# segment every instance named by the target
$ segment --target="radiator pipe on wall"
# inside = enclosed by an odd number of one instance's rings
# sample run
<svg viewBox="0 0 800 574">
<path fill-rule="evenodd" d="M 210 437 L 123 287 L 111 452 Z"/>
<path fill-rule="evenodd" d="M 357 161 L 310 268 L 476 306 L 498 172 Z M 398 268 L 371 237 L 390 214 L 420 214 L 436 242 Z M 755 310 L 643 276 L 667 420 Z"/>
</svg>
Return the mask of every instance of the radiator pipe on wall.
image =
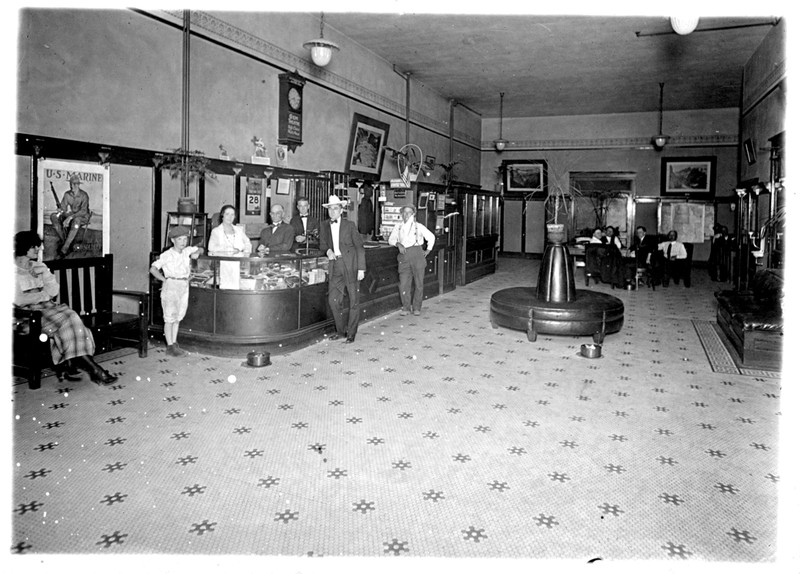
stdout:
<svg viewBox="0 0 800 574">
<path fill-rule="evenodd" d="M 411 81 L 410 83 L 411 73 L 407 71 L 404 75 L 406 80 L 406 107 L 405 130 L 405 144 L 410 144 L 410 126 L 411 104 Z"/>
<path fill-rule="evenodd" d="M 191 37 L 190 22 L 190 10 L 183 10 L 182 78 L 182 98 L 181 121 L 181 147 L 185 152 L 189 152 L 190 126 L 190 44 Z M 187 198 L 189 194 L 189 183 L 186 171 L 186 164 L 187 159 L 184 155 L 181 161 L 184 163 L 181 176 L 182 196 Z"/>
<path fill-rule="evenodd" d="M 449 115 L 449 158 L 448 163 L 452 163 L 454 160 L 454 113 L 455 107 L 458 103 L 453 99 L 448 100 L 450 104 Z"/>
</svg>

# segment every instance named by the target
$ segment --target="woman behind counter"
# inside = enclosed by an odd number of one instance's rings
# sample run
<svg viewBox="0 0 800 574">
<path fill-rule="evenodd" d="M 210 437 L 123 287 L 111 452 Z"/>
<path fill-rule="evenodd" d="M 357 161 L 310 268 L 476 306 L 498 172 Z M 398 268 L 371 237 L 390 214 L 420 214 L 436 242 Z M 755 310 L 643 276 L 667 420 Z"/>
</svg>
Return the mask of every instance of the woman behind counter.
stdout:
<svg viewBox="0 0 800 574">
<path fill-rule="evenodd" d="M 59 294 L 59 286 L 49 269 L 44 263 L 38 261 L 38 255 L 43 241 L 35 231 L 24 231 L 16 234 L 14 238 L 15 260 L 15 287 L 14 304 L 19 307 L 42 312 L 42 332 L 49 335 L 52 360 L 59 380 L 65 379 L 73 381 L 79 380 L 78 367 L 88 372 L 92 381 L 100 385 L 110 385 L 118 379 L 98 365 L 93 358 L 95 344 L 91 330 L 85 326 L 82 320 L 75 311 L 65 304 L 56 303 L 52 300 Z"/>
<path fill-rule="evenodd" d="M 249 256 L 252 250 L 252 245 L 246 234 L 243 226 L 234 224 L 236 215 L 235 208 L 231 205 L 224 205 L 220 211 L 220 224 L 211 230 L 208 246 L 209 255 L 227 256 L 234 255 Z"/>
</svg>

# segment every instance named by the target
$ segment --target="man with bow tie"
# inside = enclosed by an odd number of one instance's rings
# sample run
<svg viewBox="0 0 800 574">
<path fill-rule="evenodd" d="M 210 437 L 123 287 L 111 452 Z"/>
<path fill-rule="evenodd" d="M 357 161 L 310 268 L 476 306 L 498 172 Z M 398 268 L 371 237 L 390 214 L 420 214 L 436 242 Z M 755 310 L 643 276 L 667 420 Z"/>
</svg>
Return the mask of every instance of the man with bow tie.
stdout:
<svg viewBox="0 0 800 574">
<path fill-rule="evenodd" d="M 328 302 L 334 318 L 336 333 L 330 336 L 329 341 L 345 337 L 345 343 L 352 343 L 356 336 L 359 319 L 359 282 L 364 279 L 366 267 L 363 241 L 354 222 L 342 218 L 343 206 L 347 205 L 347 201 L 331 194 L 328 203 L 322 205 L 328 209 L 329 219 L 320 225 L 320 248 L 329 259 L 328 280 Z M 345 295 L 349 300 L 349 304 L 345 305 Z"/>
<path fill-rule="evenodd" d="M 273 224 L 262 230 L 257 248 L 257 252 L 262 256 L 266 254 L 280 252 L 288 252 L 291 248 L 294 241 L 294 234 L 292 226 L 283 221 L 284 210 L 282 206 L 277 204 L 272 207 L 270 211 Z"/>
<path fill-rule="evenodd" d="M 309 215 L 309 203 L 308 199 L 304 197 L 299 197 L 296 202 L 298 214 L 292 218 L 290 222 L 295 234 L 294 241 L 300 246 L 306 246 L 306 242 L 311 247 L 317 247 L 318 243 L 319 227 L 319 221 L 316 217 Z"/>
</svg>

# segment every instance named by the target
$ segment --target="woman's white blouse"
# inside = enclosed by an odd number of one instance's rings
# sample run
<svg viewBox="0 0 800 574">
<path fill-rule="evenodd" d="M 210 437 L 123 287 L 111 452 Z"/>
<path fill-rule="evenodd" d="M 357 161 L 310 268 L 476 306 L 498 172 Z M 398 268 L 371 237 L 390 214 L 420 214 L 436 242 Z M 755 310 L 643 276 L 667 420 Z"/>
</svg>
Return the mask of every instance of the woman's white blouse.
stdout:
<svg viewBox="0 0 800 574">
<path fill-rule="evenodd" d="M 252 250 L 252 244 L 250 240 L 246 235 L 242 225 L 233 225 L 234 233 L 232 236 L 225 233 L 224 226 L 221 224 L 212 229 L 209 240 L 208 249 L 210 255 L 220 255 L 240 253 L 249 254 Z"/>
</svg>

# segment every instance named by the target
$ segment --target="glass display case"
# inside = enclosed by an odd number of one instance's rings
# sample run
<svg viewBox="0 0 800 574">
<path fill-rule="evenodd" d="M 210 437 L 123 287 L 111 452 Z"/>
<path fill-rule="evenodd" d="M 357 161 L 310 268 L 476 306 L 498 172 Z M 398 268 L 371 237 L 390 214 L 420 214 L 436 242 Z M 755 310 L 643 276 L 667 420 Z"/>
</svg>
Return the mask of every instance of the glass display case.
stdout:
<svg viewBox="0 0 800 574">
<path fill-rule="evenodd" d="M 327 257 L 316 254 L 303 255 L 286 254 L 267 257 L 234 257 L 202 256 L 192 261 L 192 271 L 190 279 L 190 287 L 209 289 L 252 291 L 274 291 L 297 288 L 327 282 L 328 262 Z"/>
</svg>

